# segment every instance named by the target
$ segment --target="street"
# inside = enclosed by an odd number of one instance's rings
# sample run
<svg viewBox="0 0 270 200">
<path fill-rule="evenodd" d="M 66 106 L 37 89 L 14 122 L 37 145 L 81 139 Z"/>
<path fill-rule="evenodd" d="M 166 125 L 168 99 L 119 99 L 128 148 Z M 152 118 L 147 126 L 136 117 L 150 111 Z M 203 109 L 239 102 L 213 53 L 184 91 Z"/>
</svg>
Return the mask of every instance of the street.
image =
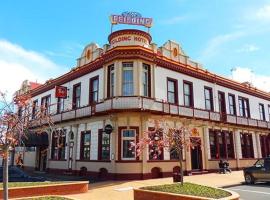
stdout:
<svg viewBox="0 0 270 200">
<path fill-rule="evenodd" d="M 266 200 L 270 199 L 270 184 L 260 183 L 261 184 L 249 185 L 244 185 L 227 188 L 228 189 L 238 193 L 239 195 L 240 193 L 240 199 L 243 200 Z"/>
</svg>

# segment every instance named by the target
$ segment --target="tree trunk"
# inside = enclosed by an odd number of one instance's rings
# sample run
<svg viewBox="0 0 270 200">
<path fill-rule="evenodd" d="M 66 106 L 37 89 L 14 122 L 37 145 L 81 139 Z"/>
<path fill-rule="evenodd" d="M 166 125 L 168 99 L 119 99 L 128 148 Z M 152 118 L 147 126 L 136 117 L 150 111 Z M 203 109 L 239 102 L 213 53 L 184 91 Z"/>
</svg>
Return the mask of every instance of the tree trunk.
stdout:
<svg viewBox="0 0 270 200">
<path fill-rule="evenodd" d="M 181 181 L 180 180 L 182 187 L 183 185 L 183 174 L 184 176 L 183 169 L 183 165 L 182 160 L 183 162 L 182 157 L 182 150 L 180 150 L 179 155 L 179 161 L 180 167 Z"/>
<path fill-rule="evenodd" d="M 2 160 L 4 161 L 3 172 L 3 198 L 4 200 L 8 200 L 8 165 L 9 153 L 8 148 L 6 151 L 5 149 L 5 153 L 6 157 Z"/>
</svg>

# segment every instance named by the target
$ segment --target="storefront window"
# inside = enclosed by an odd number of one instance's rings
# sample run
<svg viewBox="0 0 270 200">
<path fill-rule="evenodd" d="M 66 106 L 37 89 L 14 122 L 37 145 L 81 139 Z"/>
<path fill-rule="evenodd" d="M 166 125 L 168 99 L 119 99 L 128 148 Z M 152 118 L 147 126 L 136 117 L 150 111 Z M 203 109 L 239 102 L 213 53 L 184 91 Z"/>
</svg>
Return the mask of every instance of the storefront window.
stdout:
<svg viewBox="0 0 270 200">
<path fill-rule="evenodd" d="M 107 134 L 105 133 L 101 130 L 99 133 L 99 160 L 110 160 L 110 134 Z"/>
<path fill-rule="evenodd" d="M 135 159 L 136 154 L 135 150 L 135 146 L 132 145 L 136 142 L 136 130 L 130 129 L 125 129 L 127 130 L 122 130 L 122 159 L 126 160 L 130 160 Z"/>
<path fill-rule="evenodd" d="M 90 155 L 91 139 L 91 131 L 83 131 L 81 134 L 81 159 L 84 160 L 88 160 L 90 159 Z"/>
<path fill-rule="evenodd" d="M 66 131 L 64 130 L 61 130 L 53 132 L 52 137 L 52 143 L 51 154 L 51 158 L 54 160 L 64 160 L 65 158 L 66 139 Z"/>
</svg>

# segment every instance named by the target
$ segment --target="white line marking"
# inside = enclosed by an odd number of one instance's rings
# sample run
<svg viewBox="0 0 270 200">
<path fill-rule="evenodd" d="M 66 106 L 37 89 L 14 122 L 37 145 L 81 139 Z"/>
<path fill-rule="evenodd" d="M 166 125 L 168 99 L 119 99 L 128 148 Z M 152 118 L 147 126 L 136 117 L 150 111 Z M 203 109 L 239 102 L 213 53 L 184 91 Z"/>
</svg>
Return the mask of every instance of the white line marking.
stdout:
<svg viewBox="0 0 270 200">
<path fill-rule="evenodd" d="M 232 190 L 241 191 L 254 193 L 258 193 L 263 194 L 270 195 L 270 193 L 266 192 L 256 191 L 247 190 L 239 189 L 229 189 Z"/>
</svg>

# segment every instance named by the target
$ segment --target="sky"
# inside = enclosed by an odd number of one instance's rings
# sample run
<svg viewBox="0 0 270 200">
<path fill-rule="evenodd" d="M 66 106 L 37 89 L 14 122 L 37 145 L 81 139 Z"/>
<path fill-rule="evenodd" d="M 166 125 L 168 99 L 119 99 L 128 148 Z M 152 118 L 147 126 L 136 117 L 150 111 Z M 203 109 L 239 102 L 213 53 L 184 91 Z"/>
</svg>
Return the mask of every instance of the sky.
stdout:
<svg viewBox="0 0 270 200">
<path fill-rule="evenodd" d="M 33 81 L 43 82 L 49 79 L 54 78 L 66 72 L 76 65 L 76 60 L 80 55 L 87 44 L 94 42 L 102 46 L 107 43 L 107 39 L 111 29 L 109 18 L 110 14 L 120 14 L 125 11 L 135 11 L 141 13 L 145 17 L 153 18 L 154 24 L 150 31 L 154 42 L 160 46 L 170 39 L 179 43 L 187 55 L 192 59 L 200 63 L 210 71 L 233 79 L 241 82 L 250 81 L 254 86 L 270 92 L 270 0 L 262 0 L 258 1 L 250 0 L 147 0 L 101 0 L 97 1 L 87 0 L 48 0 L 44 1 L 30 0 L 25 1 L 17 0 L 1 1 L 0 13 L 0 91 L 7 92 L 11 95 L 20 85 L 23 80 L 27 79 Z M 146 30 L 142 27 L 131 27 L 127 25 L 118 25 L 113 29 L 136 28 Z"/>
</svg>

